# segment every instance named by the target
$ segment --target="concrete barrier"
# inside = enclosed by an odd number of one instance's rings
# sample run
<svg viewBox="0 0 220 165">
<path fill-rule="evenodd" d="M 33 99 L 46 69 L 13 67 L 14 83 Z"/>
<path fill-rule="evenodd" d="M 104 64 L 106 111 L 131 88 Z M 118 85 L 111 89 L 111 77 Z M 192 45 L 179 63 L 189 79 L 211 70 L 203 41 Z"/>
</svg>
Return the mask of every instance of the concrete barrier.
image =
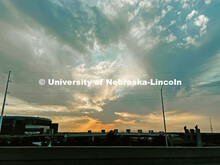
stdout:
<svg viewBox="0 0 220 165">
<path fill-rule="evenodd" d="M 220 165 L 220 147 L 167 147 L 169 148 L 161 147 L 154 147 L 114 146 L 78 146 L 74 147 L 0 147 L 0 165 L 33 165 L 37 164 L 56 165 L 60 164 L 67 165 L 88 165 L 86 164 L 95 165 L 117 165 L 121 164 L 132 165 L 142 164 L 147 165 L 147 164 L 152 165 L 157 164 L 166 165 L 171 164 L 180 165 L 191 164 L 189 165 L 200 164 L 205 165 L 216 164 Z"/>
</svg>

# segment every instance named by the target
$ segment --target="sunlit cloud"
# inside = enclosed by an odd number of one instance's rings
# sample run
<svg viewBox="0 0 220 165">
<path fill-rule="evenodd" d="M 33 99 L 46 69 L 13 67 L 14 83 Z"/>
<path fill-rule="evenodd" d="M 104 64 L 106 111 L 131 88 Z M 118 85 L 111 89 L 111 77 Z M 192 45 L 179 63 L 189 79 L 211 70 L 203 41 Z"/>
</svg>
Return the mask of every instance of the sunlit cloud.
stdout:
<svg viewBox="0 0 220 165">
<path fill-rule="evenodd" d="M 124 125 L 123 127 L 131 128 L 135 129 L 138 125 L 138 127 L 146 130 L 147 129 L 149 129 L 162 130 L 163 126 L 162 119 L 163 121 L 162 114 L 162 113 L 158 111 L 154 112 L 144 115 L 137 114 L 125 112 L 115 112 L 115 115 L 119 116 L 121 118 L 116 119 L 115 122 Z M 181 112 L 174 110 L 173 111 L 169 111 L 165 113 L 166 118 L 166 122 L 168 126 L 169 130 L 173 130 L 177 129 L 173 127 L 174 125 L 179 128 L 183 127 L 184 125 L 185 124 L 192 125 L 197 123 L 194 121 L 198 121 L 204 118 L 204 116 L 203 116 L 189 112 Z"/>
<path fill-rule="evenodd" d="M 89 130 L 91 130 L 95 132 L 101 132 L 102 129 L 109 131 L 109 130 L 113 130 L 115 127 L 115 125 L 113 124 L 103 124 L 100 120 L 86 116 L 74 117 L 62 116 L 64 117 L 54 117 L 53 120 L 54 122 L 61 123 L 60 128 L 63 132 L 67 131 L 78 132 L 86 132 Z"/>
</svg>

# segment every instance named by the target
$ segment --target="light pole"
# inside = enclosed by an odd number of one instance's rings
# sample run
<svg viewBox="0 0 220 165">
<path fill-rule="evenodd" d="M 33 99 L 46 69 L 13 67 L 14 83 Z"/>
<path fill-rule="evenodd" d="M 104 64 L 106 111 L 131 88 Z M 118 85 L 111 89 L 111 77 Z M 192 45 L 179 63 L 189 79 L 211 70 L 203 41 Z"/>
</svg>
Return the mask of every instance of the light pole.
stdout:
<svg viewBox="0 0 220 165">
<path fill-rule="evenodd" d="M 213 129 L 212 125 L 211 118 L 209 118 L 210 123 L 210 127 L 211 133 L 213 133 Z"/>
<path fill-rule="evenodd" d="M 166 147 L 168 147 L 168 142 L 167 138 L 166 127 L 165 116 L 164 107 L 163 98 L 163 94 L 162 90 L 163 88 L 163 84 L 160 91 L 161 91 L 161 99 L 162 107 L 163 117 L 164 127 L 165 137 Z"/>
<path fill-rule="evenodd" d="M 11 71 L 9 71 L 8 76 L 6 87 L 4 97 L 2 108 L 0 120 L 0 133 L 1 131 L 3 119 L 4 109 L 7 95 L 8 91 L 7 93 L 9 83 L 10 81 L 10 75 Z"/>
</svg>

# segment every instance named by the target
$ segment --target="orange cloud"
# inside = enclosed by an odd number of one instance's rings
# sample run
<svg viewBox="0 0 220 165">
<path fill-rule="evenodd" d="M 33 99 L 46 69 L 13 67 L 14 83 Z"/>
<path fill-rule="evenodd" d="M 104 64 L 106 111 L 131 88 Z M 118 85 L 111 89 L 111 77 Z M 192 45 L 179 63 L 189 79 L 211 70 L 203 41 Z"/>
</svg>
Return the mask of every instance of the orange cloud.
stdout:
<svg viewBox="0 0 220 165">
<path fill-rule="evenodd" d="M 127 121 L 120 119 L 115 120 L 113 121 L 117 123 L 128 124 L 134 124 L 135 122 L 135 120 Z"/>
<path fill-rule="evenodd" d="M 157 130 L 163 130 L 163 123 L 162 112 L 158 111 L 157 112 L 153 112 L 145 115 L 138 114 L 125 112 L 115 112 L 115 113 L 119 118 L 114 121 L 120 129 L 121 128 L 125 129 L 128 128 L 135 129 L 135 130 L 139 128 L 142 129 L 148 130 L 152 129 Z M 176 110 L 172 110 L 174 111 L 169 111 L 165 113 L 166 118 L 166 122 L 168 130 L 173 131 L 179 131 L 184 129 L 182 128 L 186 125 L 193 127 L 202 119 L 204 119 L 204 117 L 200 115 L 189 112 L 180 112 Z M 121 123 L 120 124 L 120 125 L 117 124 Z"/>
<path fill-rule="evenodd" d="M 113 124 L 103 124 L 100 120 L 86 116 L 74 117 L 63 116 L 61 117 L 54 117 L 53 120 L 55 122 L 60 123 L 59 128 L 60 132 L 67 132 L 71 131 L 72 132 L 86 132 L 89 130 L 91 130 L 95 132 L 99 132 L 103 129 L 109 131 L 107 130 L 111 130 L 115 128 L 115 125 Z"/>
</svg>

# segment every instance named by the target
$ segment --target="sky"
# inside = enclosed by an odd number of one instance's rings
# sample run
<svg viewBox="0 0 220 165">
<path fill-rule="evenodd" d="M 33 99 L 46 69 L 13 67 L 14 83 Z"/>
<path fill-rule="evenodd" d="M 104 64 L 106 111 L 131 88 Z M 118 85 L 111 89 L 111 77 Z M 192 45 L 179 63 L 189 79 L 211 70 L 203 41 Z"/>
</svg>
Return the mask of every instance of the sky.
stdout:
<svg viewBox="0 0 220 165">
<path fill-rule="evenodd" d="M 214 132 L 220 132 L 220 44 L 220 0 L 109 0 L 34 0 L 30 1 L 22 0 L 0 0 L 0 100 L 3 100 L 8 71 L 12 70 L 9 86 L 6 105 L 4 115 L 16 115 L 48 117 L 59 124 L 59 131 L 82 132 L 89 130 L 97 132 L 103 129 L 107 130 L 116 129 L 123 131 L 130 128 L 133 132 L 142 129 L 144 133 L 150 130 L 163 131 L 163 122 L 160 95 L 160 86 L 93 86 L 89 87 L 81 86 L 51 86 L 47 84 L 41 87 L 38 83 L 39 79 L 63 79 L 70 80 L 85 79 L 89 80 L 98 79 L 120 79 L 124 80 L 131 79 L 178 79 L 183 81 L 182 86 L 164 86 L 163 91 L 167 127 L 167 131 L 178 131 L 182 132 L 185 125 L 191 129 L 198 125 L 202 132 L 210 132 L 209 118 L 211 118 Z"/>
</svg>

